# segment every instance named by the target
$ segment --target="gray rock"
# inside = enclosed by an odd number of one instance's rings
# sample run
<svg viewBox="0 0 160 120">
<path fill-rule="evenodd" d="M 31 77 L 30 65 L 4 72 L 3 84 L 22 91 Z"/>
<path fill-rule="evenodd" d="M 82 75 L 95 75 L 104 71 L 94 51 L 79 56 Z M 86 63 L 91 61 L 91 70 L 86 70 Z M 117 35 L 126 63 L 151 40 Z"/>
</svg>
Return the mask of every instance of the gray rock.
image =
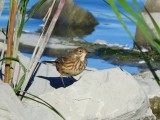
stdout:
<svg viewBox="0 0 160 120">
<path fill-rule="evenodd" d="M 132 75 L 118 68 L 98 71 L 94 69 L 93 71 L 85 71 L 80 75 L 75 77 L 78 81 L 69 86 L 65 88 L 61 87 L 59 89 L 55 89 L 54 86 L 56 82 L 60 82 L 62 86 L 63 86 L 60 80 L 58 72 L 56 70 L 55 66 L 49 66 L 42 64 L 37 72 L 32 85 L 30 87 L 28 92 L 37 95 L 49 103 L 54 107 L 68 120 L 130 120 L 141 120 L 146 117 L 152 118 L 152 120 L 155 120 L 155 118 L 151 111 L 149 107 L 149 102 L 148 98 L 143 90 L 139 85 Z M 13 91 L 8 84 L 5 84 L 0 81 L 0 120 L 60 120 L 60 117 L 52 111 L 46 107 L 38 103 L 28 100 L 23 100 L 23 105 Z M 20 55 L 20 60 L 25 63 L 25 67 L 29 61 L 27 57 Z M 70 79 L 65 78 L 65 81 Z"/>
<path fill-rule="evenodd" d="M 0 120 L 61 120 L 59 116 L 55 114 L 55 113 L 46 107 L 38 105 L 35 101 L 34 104 L 30 104 L 28 103 L 32 101 L 28 101 L 27 106 L 24 101 L 22 105 L 22 103 L 19 99 L 15 94 L 13 91 L 13 90 L 8 84 L 2 83 L 1 79 L 0 81 Z M 44 115 L 41 115 L 42 114 Z"/>
<path fill-rule="evenodd" d="M 145 92 L 148 96 L 150 98 L 152 98 L 156 96 L 160 96 L 160 87 L 157 83 L 155 79 L 150 71 L 148 71 L 135 75 L 134 76 L 135 78 L 142 87 Z M 158 76 L 159 78 L 160 76 L 160 70 L 157 70 L 156 73 Z"/>
<path fill-rule="evenodd" d="M 38 77 L 35 79 L 32 85 L 29 90 L 31 92 L 39 95 L 43 99 L 50 103 L 53 106 L 68 120 L 126 120 L 135 120 L 142 119 L 145 117 L 153 118 L 155 120 L 155 118 L 151 111 L 149 107 L 149 103 L 148 99 L 146 95 L 134 78 L 130 74 L 125 72 L 118 68 L 114 69 L 105 70 L 99 71 L 92 71 L 88 72 L 86 71 L 81 75 L 74 78 L 78 79 L 80 80 L 65 88 L 60 88 L 55 90 L 52 86 L 61 81 L 57 78 L 57 74 L 54 67 L 49 66 L 48 68 L 42 65 L 40 69 L 37 74 Z M 34 103 L 28 102 L 26 100 L 26 104 L 32 105 L 33 109 L 36 108 L 36 104 L 34 107 Z M 45 73 L 46 69 L 48 69 L 47 72 Z M 45 78 L 45 74 L 47 75 Z M 47 117 L 47 112 L 46 115 Z"/>
<path fill-rule="evenodd" d="M 15 94 L 9 85 L 1 82 L 1 79 L 0 82 L 0 120 L 29 120 L 27 116 L 27 114 L 25 114 L 25 110 L 24 107 L 17 96 Z"/>
<path fill-rule="evenodd" d="M 88 12 L 78 6 L 73 2 L 71 1 L 67 1 L 58 20 L 56 24 L 55 28 L 53 32 L 54 35 L 63 36 L 67 36 L 71 37 L 78 36 L 83 36 L 87 34 L 90 34 L 94 29 L 95 25 L 99 24 L 97 22 L 91 13 Z M 42 19 L 46 14 L 53 1 L 54 0 L 47 0 L 35 14 L 33 17 L 33 18 L 37 18 Z M 49 20 L 51 21 L 51 19 L 55 12 L 55 7 L 52 12 L 53 13 L 50 18 Z M 57 7 L 59 0 L 58 1 L 56 4 Z M 29 11 L 29 13 L 31 12 L 33 8 Z"/>
</svg>

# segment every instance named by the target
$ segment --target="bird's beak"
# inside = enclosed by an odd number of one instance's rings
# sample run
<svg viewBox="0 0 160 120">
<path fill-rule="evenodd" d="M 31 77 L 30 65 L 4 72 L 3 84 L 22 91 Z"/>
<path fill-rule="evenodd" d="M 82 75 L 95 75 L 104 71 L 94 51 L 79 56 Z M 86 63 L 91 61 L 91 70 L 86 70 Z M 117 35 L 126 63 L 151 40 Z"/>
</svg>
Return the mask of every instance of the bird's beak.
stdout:
<svg viewBox="0 0 160 120">
<path fill-rule="evenodd" d="M 87 54 L 91 54 L 95 52 L 93 49 L 87 49 Z"/>
</svg>

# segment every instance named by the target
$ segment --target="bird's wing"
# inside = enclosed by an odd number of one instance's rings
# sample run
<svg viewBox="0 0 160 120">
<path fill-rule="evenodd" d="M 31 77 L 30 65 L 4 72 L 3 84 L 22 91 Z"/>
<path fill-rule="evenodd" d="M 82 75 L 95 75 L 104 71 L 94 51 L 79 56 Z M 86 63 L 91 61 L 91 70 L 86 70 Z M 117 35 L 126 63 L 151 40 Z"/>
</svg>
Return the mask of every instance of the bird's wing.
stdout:
<svg viewBox="0 0 160 120">
<path fill-rule="evenodd" d="M 59 58 L 55 61 L 56 63 L 65 64 L 71 61 L 71 58 L 69 57 L 63 57 Z"/>
</svg>

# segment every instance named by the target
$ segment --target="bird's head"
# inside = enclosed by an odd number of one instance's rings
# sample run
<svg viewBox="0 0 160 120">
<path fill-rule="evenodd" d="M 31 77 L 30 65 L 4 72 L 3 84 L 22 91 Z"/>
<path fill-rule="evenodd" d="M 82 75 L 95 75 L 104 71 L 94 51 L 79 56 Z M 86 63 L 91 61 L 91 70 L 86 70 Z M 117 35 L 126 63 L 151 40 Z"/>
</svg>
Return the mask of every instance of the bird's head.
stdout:
<svg viewBox="0 0 160 120">
<path fill-rule="evenodd" d="M 74 50 L 75 56 L 81 59 L 82 61 L 86 59 L 85 58 L 88 52 L 85 48 L 81 47 L 79 47 Z"/>
</svg>

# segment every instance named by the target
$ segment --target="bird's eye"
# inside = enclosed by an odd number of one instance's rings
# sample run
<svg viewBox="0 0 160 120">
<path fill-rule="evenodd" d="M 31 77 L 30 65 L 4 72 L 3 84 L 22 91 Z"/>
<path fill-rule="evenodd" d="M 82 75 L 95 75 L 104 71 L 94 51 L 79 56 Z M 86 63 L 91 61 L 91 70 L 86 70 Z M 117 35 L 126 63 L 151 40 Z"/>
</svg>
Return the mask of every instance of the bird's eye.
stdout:
<svg viewBox="0 0 160 120">
<path fill-rule="evenodd" d="M 79 52 L 81 53 L 83 51 L 80 50 Z"/>
</svg>

